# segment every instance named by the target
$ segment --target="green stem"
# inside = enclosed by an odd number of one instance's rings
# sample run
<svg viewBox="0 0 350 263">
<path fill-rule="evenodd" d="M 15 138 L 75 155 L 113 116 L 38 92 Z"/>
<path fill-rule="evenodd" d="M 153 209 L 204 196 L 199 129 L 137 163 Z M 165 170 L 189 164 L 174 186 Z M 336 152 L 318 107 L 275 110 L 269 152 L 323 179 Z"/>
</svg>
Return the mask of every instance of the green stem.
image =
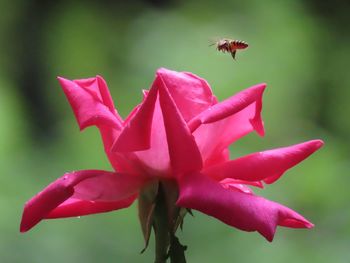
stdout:
<svg viewBox="0 0 350 263">
<path fill-rule="evenodd" d="M 158 185 L 157 194 L 155 200 L 155 204 L 153 216 L 153 227 L 155 235 L 155 246 L 156 250 L 155 257 L 155 263 L 166 263 L 169 257 L 171 263 L 186 263 L 185 254 L 186 247 L 181 244 L 175 234 L 178 225 L 182 223 L 183 218 L 186 212 L 175 205 L 178 194 L 176 186 L 173 182 L 161 181 Z"/>
<path fill-rule="evenodd" d="M 160 184 L 159 186 L 154 213 L 154 223 L 153 225 L 155 234 L 156 250 L 156 256 L 155 263 L 165 263 L 167 260 L 167 255 L 170 243 L 169 229 L 168 226 L 167 209 L 164 192 L 162 185 Z"/>
</svg>

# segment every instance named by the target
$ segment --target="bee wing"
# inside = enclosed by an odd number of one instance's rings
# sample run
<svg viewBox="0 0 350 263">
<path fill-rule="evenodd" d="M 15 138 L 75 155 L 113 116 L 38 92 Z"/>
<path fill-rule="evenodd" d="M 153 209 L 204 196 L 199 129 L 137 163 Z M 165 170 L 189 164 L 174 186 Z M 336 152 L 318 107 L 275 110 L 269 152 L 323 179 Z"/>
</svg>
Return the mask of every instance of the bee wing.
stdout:
<svg viewBox="0 0 350 263">
<path fill-rule="evenodd" d="M 217 44 L 221 38 L 219 37 L 212 37 L 207 41 L 210 43 L 209 46 L 217 45 Z"/>
</svg>

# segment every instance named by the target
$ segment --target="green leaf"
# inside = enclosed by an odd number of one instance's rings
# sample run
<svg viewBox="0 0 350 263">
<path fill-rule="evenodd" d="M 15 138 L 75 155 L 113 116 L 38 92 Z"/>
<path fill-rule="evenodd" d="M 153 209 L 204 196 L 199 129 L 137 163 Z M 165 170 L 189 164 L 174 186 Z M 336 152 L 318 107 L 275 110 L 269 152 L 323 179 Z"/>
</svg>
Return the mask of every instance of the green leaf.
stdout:
<svg viewBox="0 0 350 263">
<path fill-rule="evenodd" d="M 156 197 L 158 192 L 159 184 L 158 182 L 152 182 L 144 187 L 140 192 L 138 200 L 138 210 L 139 218 L 144 238 L 145 242 L 145 246 L 142 250 L 141 253 L 142 253 L 146 250 L 148 246 L 151 233 L 151 230 L 154 218 L 154 212 L 156 204 Z"/>
</svg>

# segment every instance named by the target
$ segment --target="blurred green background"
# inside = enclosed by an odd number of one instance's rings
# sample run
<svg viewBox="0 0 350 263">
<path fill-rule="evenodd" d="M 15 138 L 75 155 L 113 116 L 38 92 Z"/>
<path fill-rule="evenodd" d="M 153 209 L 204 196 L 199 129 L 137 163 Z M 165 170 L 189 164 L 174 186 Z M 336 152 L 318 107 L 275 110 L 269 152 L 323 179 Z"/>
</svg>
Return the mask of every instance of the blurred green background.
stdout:
<svg viewBox="0 0 350 263">
<path fill-rule="evenodd" d="M 171 0 L 88 1 L 0 0 L 0 7 L 0 147 L 0 262 L 85 262 L 153 262 L 153 239 L 150 248 L 142 255 L 143 239 L 138 221 L 136 205 L 121 211 L 79 218 L 45 221 L 26 234 L 18 233 L 23 204 L 46 185 L 67 171 L 92 168 L 110 170 L 97 129 L 92 128 L 80 133 L 71 110 L 56 80 L 57 75 L 73 79 L 102 75 L 108 83 L 118 109 L 123 117 L 141 100 L 141 89 L 150 87 L 156 68 L 165 67 L 180 71 L 190 71 L 208 80 L 215 94 L 221 100 L 253 84 L 267 82 L 268 88 L 264 97 L 263 115 L 266 129 L 265 139 L 252 133 L 231 147 L 233 157 L 260 150 L 292 144 L 315 138 L 322 138 L 326 144 L 320 151 L 287 173 L 282 179 L 257 193 L 293 208 L 316 224 L 313 230 L 296 230 L 279 228 L 272 244 L 258 234 L 239 231 L 198 212 L 185 220 L 184 232 L 180 234 L 182 243 L 188 245 L 187 258 L 189 263 L 202 262 L 300 262 L 337 263 L 350 262 L 350 208 L 349 204 L 350 162 L 349 146 L 350 122 L 349 25 L 348 14 L 350 9 L 348 1 L 286 0 L 219 1 Z M 233 61 L 229 54 L 218 53 L 209 43 L 218 36 L 245 40 L 251 45 L 248 49 L 237 54 L 237 61 Z"/>
</svg>

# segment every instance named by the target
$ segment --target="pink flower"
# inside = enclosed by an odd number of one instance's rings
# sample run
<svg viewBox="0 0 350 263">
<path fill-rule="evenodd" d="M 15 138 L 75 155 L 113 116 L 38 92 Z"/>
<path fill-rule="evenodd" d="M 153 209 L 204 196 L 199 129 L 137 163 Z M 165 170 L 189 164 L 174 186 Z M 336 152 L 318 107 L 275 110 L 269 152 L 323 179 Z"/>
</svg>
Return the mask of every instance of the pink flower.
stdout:
<svg viewBox="0 0 350 263">
<path fill-rule="evenodd" d="M 296 228 L 310 228 L 314 225 L 297 213 L 282 205 L 255 195 L 248 185 L 262 187 L 264 183 L 270 184 L 279 179 L 285 171 L 302 161 L 323 145 L 322 140 L 313 140 L 290 146 L 251 154 L 234 160 L 229 160 L 228 146 L 243 136 L 255 130 L 259 135 L 264 136 L 264 130 L 261 118 L 262 96 L 266 84 L 260 84 L 247 89 L 222 102 L 218 102 L 207 82 L 203 79 L 191 73 L 170 71 L 166 69 L 159 69 L 149 91 L 144 91 L 144 98 L 141 104 L 136 107 L 124 121 L 116 110 L 105 81 L 99 76 L 92 78 L 71 81 L 63 78 L 58 79 L 72 107 L 81 130 L 90 126 L 96 126 L 100 131 L 106 153 L 115 171 L 85 170 L 66 173 L 26 203 L 23 214 L 20 230 L 25 233 L 43 219 L 79 216 L 116 210 L 130 206 L 142 192 L 156 181 L 166 182 L 175 185 L 176 206 L 200 211 L 216 218 L 231 226 L 247 231 L 257 231 L 271 242 L 277 226 Z"/>
</svg>

